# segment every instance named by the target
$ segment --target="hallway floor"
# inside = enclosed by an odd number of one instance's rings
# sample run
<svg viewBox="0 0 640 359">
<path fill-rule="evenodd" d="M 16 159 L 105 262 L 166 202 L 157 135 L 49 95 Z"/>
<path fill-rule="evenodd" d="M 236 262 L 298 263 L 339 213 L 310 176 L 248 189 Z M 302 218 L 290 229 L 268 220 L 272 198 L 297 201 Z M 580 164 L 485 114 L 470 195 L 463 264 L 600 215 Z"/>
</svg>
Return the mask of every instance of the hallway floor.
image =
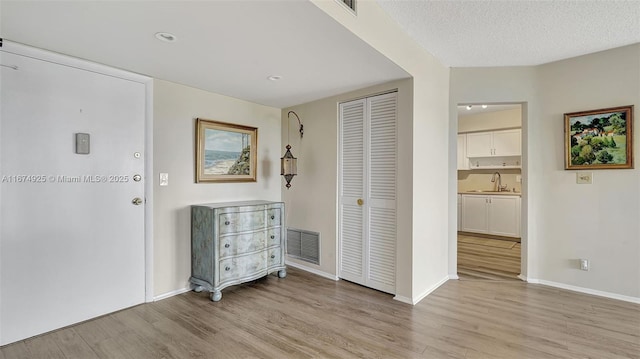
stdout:
<svg viewBox="0 0 640 359">
<path fill-rule="evenodd" d="M 521 252 L 521 244 L 515 240 L 499 239 L 475 236 L 467 234 L 458 234 L 458 275 L 461 280 L 520 280 L 516 277 L 520 274 Z"/>
</svg>

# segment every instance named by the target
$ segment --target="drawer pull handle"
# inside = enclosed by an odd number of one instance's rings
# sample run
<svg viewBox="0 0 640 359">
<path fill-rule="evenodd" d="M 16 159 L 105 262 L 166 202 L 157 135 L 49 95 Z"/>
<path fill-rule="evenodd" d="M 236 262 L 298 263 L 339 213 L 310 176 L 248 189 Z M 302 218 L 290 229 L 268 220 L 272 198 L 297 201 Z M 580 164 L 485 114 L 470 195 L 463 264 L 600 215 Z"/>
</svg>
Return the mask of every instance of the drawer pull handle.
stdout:
<svg viewBox="0 0 640 359">
<path fill-rule="evenodd" d="M 271 235 L 270 238 L 273 239 L 275 238 L 275 235 Z"/>
<path fill-rule="evenodd" d="M 275 218 L 275 217 L 273 214 L 270 218 L 272 219 L 270 220 L 274 220 Z"/>
<path fill-rule="evenodd" d="M 273 253 L 271 256 L 271 259 L 274 259 L 275 257 L 275 256 Z"/>
<path fill-rule="evenodd" d="M 229 225 L 230 223 L 230 221 L 225 221 L 225 223 L 224 221 L 225 225 Z"/>
<path fill-rule="evenodd" d="M 229 242 L 228 244 L 227 242 L 224 246 L 225 248 L 229 248 L 230 246 Z"/>
<path fill-rule="evenodd" d="M 231 268 L 228 266 L 226 266 L 225 269 L 225 271 L 229 271 Z"/>
</svg>

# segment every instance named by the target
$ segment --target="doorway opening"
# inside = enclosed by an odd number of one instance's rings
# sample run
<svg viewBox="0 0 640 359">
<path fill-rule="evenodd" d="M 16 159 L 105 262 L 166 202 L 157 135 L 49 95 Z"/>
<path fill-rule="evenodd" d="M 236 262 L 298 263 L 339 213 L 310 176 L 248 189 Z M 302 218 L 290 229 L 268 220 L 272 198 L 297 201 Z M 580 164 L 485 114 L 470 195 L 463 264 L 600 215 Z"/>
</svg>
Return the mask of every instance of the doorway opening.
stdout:
<svg viewBox="0 0 640 359">
<path fill-rule="evenodd" d="M 459 104 L 457 108 L 458 121 L 457 142 L 457 200 L 458 204 L 457 243 L 457 274 L 461 280 L 518 280 L 521 273 L 522 253 L 521 236 L 522 230 L 522 164 L 523 156 L 522 145 L 523 105 L 518 103 L 509 104 Z"/>
</svg>

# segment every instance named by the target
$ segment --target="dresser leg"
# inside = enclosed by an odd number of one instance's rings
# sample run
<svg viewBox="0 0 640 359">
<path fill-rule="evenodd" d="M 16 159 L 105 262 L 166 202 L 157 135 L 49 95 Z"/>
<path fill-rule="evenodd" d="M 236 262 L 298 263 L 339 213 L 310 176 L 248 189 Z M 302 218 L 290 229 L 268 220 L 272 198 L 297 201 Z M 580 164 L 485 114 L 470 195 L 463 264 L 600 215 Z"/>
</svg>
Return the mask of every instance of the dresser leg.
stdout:
<svg viewBox="0 0 640 359">
<path fill-rule="evenodd" d="M 222 296 L 222 294 L 220 290 L 216 290 L 216 291 L 211 292 L 211 297 L 210 295 L 211 301 L 212 301 L 216 302 L 221 300 Z"/>
<path fill-rule="evenodd" d="M 203 291 L 203 286 L 195 286 L 193 289 L 194 292 L 199 293 Z"/>
<path fill-rule="evenodd" d="M 283 269 L 278 271 L 278 277 L 281 278 L 285 278 L 287 274 L 286 269 Z"/>
</svg>

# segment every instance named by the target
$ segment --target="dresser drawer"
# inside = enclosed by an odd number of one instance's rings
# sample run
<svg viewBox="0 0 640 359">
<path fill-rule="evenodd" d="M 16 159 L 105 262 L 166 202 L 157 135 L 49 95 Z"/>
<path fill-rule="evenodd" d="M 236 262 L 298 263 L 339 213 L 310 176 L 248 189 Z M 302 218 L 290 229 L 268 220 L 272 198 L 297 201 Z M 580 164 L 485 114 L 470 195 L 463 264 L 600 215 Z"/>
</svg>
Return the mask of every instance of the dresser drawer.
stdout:
<svg viewBox="0 0 640 359">
<path fill-rule="evenodd" d="M 281 265 L 281 260 L 282 250 L 279 246 L 278 248 L 274 248 L 267 251 L 267 266 L 268 268 Z"/>
<path fill-rule="evenodd" d="M 220 236 L 219 247 L 219 258 L 221 258 L 260 250 L 265 248 L 266 244 L 266 237 L 273 235 L 264 231 L 258 231 L 256 232 L 237 235 Z"/>
<path fill-rule="evenodd" d="M 247 211 L 249 212 L 223 213 L 219 215 L 219 228 L 220 234 L 234 233 L 254 230 L 266 228 L 265 217 L 265 211 Z"/>
<path fill-rule="evenodd" d="M 274 208 L 267 210 L 267 221 L 268 227 L 272 227 L 281 226 L 281 209 L 277 208 Z"/>
<path fill-rule="evenodd" d="M 240 278 L 252 275 L 266 270 L 266 260 L 264 252 L 254 254 L 224 259 L 219 262 L 220 278 L 221 283 L 226 281 Z"/>
<path fill-rule="evenodd" d="M 279 228 L 274 228 L 272 229 L 268 229 L 266 233 L 266 237 L 267 247 L 271 247 L 277 245 L 279 246 L 281 243 L 281 229 Z"/>
</svg>

